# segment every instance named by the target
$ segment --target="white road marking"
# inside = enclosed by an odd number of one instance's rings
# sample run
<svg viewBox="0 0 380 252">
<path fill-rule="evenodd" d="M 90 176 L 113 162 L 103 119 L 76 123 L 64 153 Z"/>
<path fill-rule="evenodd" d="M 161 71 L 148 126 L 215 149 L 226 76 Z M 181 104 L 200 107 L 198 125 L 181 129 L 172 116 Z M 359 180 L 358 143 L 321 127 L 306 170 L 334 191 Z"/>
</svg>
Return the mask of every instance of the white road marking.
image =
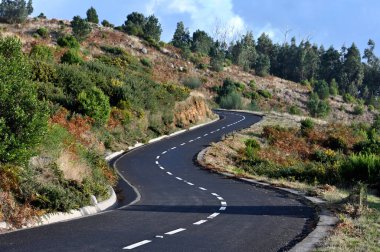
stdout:
<svg viewBox="0 0 380 252">
<path fill-rule="evenodd" d="M 170 149 L 173 150 L 174 150 L 178 147 L 174 147 L 172 148 Z"/>
<path fill-rule="evenodd" d="M 222 127 L 222 129 L 225 129 L 227 127 Z"/>
<path fill-rule="evenodd" d="M 222 201 L 221 204 L 223 206 L 227 206 L 227 203 L 224 201 Z"/>
<path fill-rule="evenodd" d="M 159 159 L 160 157 L 161 156 L 157 156 L 156 159 Z"/>
<path fill-rule="evenodd" d="M 212 219 L 218 216 L 220 213 L 214 213 L 206 218 L 211 219 Z"/>
<path fill-rule="evenodd" d="M 199 221 L 192 224 L 194 225 L 200 225 L 207 222 L 207 220 L 201 220 Z"/>
<path fill-rule="evenodd" d="M 157 235 L 154 237 L 162 239 L 165 237 L 163 236 Z"/>
<path fill-rule="evenodd" d="M 201 139 L 201 137 L 197 137 L 196 139 L 199 140 L 197 139 Z"/>
<path fill-rule="evenodd" d="M 155 162 L 158 166 L 159 162 L 158 161 Z"/>
<path fill-rule="evenodd" d="M 220 129 L 217 129 L 216 132 L 220 131 Z"/>
<path fill-rule="evenodd" d="M 222 207 L 218 210 L 221 211 L 225 211 L 226 209 L 226 207 Z"/>
<path fill-rule="evenodd" d="M 210 193 L 214 196 L 219 197 L 219 195 L 215 193 Z"/>
<path fill-rule="evenodd" d="M 221 197 L 216 197 L 220 200 L 222 201 L 225 200 Z"/>
<path fill-rule="evenodd" d="M 216 132 L 212 131 L 211 130 L 210 134 L 214 134 Z"/>
<path fill-rule="evenodd" d="M 208 134 L 204 134 L 204 137 L 208 136 Z"/>
<path fill-rule="evenodd" d="M 182 181 L 183 179 L 179 177 L 176 177 L 176 179 Z"/>
<path fill-rule="evenodd" d="M 190 182 L 187 182 L 188 185 L 193 186 L 194 184 Z"/>
<path fill-rule="evenodd" d="M 183 228 L 180 228 L 166 233 L 164 234 L 171 235 L 187 230 Z"/>
<path fill-rule="evenodd" d="M 193 142 L 195 140 L 189 140 L 189 143 Z"/>
<path fill-rule="evenodd" d="M 167 152 L 168 151 L 164 151 L 163 153 L 162 151 L 162 155 L 166 154 Z"/>
<path fill-rule="evenodd" d="M 174 175 L 170 172 L 167 172 L 168 175 Z"/>
<path fill-rule="evenodd" d="M 165 169 L 165 168 L 161 166 L 158 167 L 163 170 Z"/>
<path fill-rule="evenodd" d="M 149 243 L 153 241 L 150 240 L 146 240 L 139 242 L 128 246 L 123 248 L 125 250 L 131 250 L 138 247 Z"/>
<path fill-rule="evenodd" d="M 182 143 L 181 146 L 183 146 L 187 143 Z"/>
<path fill-rule="evenodd" d="M 201 190 L 206 191 L 208 189 L 201 187 L 198 188 Z"/>
</svg>

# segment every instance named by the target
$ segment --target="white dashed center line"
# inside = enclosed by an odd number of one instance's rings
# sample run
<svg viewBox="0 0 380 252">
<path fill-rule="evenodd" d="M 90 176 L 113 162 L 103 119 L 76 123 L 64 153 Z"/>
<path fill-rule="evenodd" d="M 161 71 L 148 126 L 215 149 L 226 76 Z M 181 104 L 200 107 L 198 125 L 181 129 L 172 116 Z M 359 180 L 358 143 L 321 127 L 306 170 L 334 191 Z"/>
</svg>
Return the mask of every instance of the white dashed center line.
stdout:
<svg viewBox="0 0 380 252">
<path fill-rule="evenodd" d="M 168 175 L 174 175 L 170 172 L 167 172 Z"/>
<path fill-rule="evenodd" d="M 187 230 L 183 228 L 180 228 L 166 233 L 164 234 L 168 235 L 173 235 L 180 232 Z"/>
<path fill-rule="evenodd" d="M 222 207 L 218 210 L 223 211 L 227 210 L 226 209 L 226 207 Z"/>
<path fill-rule="evenodd" d="M 183 179 L 179 177 L 176 177 L 176 179 L 182 181 Z"/>
<path fill-rule="evenodd" d="M 195 225 L 199 225 L 203 224 L 207 222 L 207 220 L 201 220 L 192 224 Z"/>
<path fill-rule="evenodd" d="M 214 213 L 206 218 L 211 219 L 212 219 L 218 216 L 220 213 Z"/>
<path fill-rule="evenodd" d="M 227 206 L 227 203 L 224 201 L 222 201 L 221 204 L 223 206 Z"/>
<path fill-rule="evenodd" d="M 200 191 L 201 190 L 205 191 L 208 190 L 202 187 L 199 187 Z"/>
<path fill-rule="evenodd" d="M 131 250 L 138 247 L 149 243 L 153 241 L 150 240 L 146 240 L 139 242 L 128 246 L 123 248 L 125 250 Z"/>
<path fill-rule="evenodd" d="M 164 151 L 163 153 L 162 151 L 162 155 L 166 154 L 167 152 L 168 151 Z"/>
<path fill-rule="evenodd" d="M 219 197 L 219 195 L 215 193 L 210 193 L 214 196 Z"/>
<path fill-rule="evenodd" d="M 182 143 L 181 146 L 183 146 L 187 143 Z"/>
<path fill-rule="evenodd" d="M 188 185 L 193 186 L 194 184 L 190 182 L 187 182 Z"/>
<path fill-rule="evenodd" d="M 221 197 L 216 197 L 220 200 L 222 201 L 225 200 Z"/>
</svg>

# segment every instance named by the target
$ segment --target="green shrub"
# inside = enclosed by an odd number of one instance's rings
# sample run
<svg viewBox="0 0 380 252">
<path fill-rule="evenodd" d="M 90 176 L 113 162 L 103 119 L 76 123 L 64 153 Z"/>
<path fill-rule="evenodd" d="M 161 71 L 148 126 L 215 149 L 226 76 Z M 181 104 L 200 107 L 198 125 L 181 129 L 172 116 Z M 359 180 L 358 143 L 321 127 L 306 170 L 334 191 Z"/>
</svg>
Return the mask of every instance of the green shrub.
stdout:
<svg viewBox="0 0 380 252">
<path fill-rule="evenodd" d="M 241 97 L 237 92 L 233 92 L 229 94 L 220 98 L 220 102 L 219 104 L 221 108 L 228 109 L 242 109 L 242 102 Z"/>
<path fill-rule="evenodd" d="M 113 28 L 116 27 L 107 20 L 103 20 L 101 23 L 103 27 L 108 27 Z"/>
<path fill-rule="evenodd" d="M 302 113 L 301 109 L 297 106 L 296 105 L 292 105 L 289 109 L 289 113 L 293 115 L 301 115 Z"/>
<path fill-rule="evenodd" d="M 329 87 L 329 91 L 330 95 L 335 96 L 339 94 L 338 87 L 338 86 L 335 79 L 332 79 L 332 80 Z"/>
<path fill-rule="evenodd" d="M 46 83 L 49 82 L 53 83 L 57 80 L 57 75 L 55 65 L 42 61 L 33 61 L 31 62 L 32 68 L 32 76 L 31 76 L 33 81 L 42 82 Z"/>
<path fill-rule="evenodd" d="M 355 181 L 359 181 L 373 185 L 379 186 L 380 182 L 380 156 L 372 154 L 359 154 L 357 155 L 353 155 L 351 156 L 341 164 L 340 171 L 342 178 L 346 181 L 350 182 Z"/>
<path fill-rule="evenodd" d="M 315 125 L 314 121 L 312 119 L 308 118 L 301 121 L 301 130 L 304 131 L 310 131 L 314 129 Z"/>
<path fill-rule="evenodd" d="M 75 37 L 70 35 L 65 35 L 67 36 L 60 37 L 57 41 L 57 42 L 59 46 L 64 47 L 75 49 L 79 49 L 80 47 L 80 45 L 78 41 Z"/>
<path fill-rule="evenodd" d="M 314 92 L 318 95 L 321 100 L 325 100 L 329 98 L 330 92 L 328 84 L 324 81 L 319 81 L 315 84 L 314 88 Z"/>
<path fill-rule="evenodd" d="M 355 103 L 356 99 L 351 95 L 349 93 L 345 93 L 343 96 L 343 100 L 347 103 Z"/>
<path fill-rule="evenodd" d="M 47 128 L 47 108 L 45 102 L 39 100 L 37 96 L 37 91 L 35 86 L 30 80 L 31 78 L 30 67 L 22 51 L 22 45 L 20 39 L 8 37 L 9 38 L 0 38 L 0 64 L 1 68 L 0 75 L 0 148 L 0 162 L 7 162 L 22 163 L 28 160 L 34 154 L 33 149 L 39 143 Z"/>
<path fill-rule="evenodd" d="M 320 100 L 318 95 L 314 93 L 310 96 L 307 106 L 311 115 L 314 117 L 325 117 L 329 114 L 330 110 L 330 106 L 328 102 L 329 101 L 321 100 Z"/>
<path fill-rule="evenodd" d="M 339 150 L 345 152 L 348 150 L 348 145 L 344 139 L 340 137 L 333 136 L 329 136 L 325 142 L 324 146 L 325 145 L 328 148 L 337 151 Z"/>
<path fill-rule="evenodd" d="M 38 45 L 33 46 L 30 53 L 30 58 L 35 59 L 33 60 L 48 61 L 53 61 L 54 58 L 52 50 L 50 47 L 43 45 L 36 44 Z"/>
<path fill-rule="evenodd" d="M 251 161 L 259 161 L 257 157 L 257 153 L 260 149 L 261 147 L 257 140 L 253 139 L 247 139 L 245 142 L 245 154 L 248 160 L 249 159 Z"/>
<path fill-rule="evenodd" d="M 101 45 L 100 49 L 105 52 L 113 55 L 118 56 L 125 54 L 125 52 L 122 48 L 118 47 L 102 46 Z"/>
<path fill-rule="evenodd" d="M 191 89 L 196 89 L 200 87 L 201 87 L 202 83 L 202 81 L 197 77 L 188 77 L 190 78 L 186 78 L 183 82 L 183 84 L 187 87 Z"/>
<path fill-rule="evenodd" d="M 267 99 L 268 99 L 272 98 L 272 94 L 267 90 L 258 90 L 257 93 L 263 97 Z"/>
<path fill-rule="evenodd" d="M 362 105 L 356 105 L 354 108 L 353 114 L 358 115 L 363 115 L 365 110 L 364 106 Z"/>
<path fill-rule="evenodd" d="M 38 28 L 36 32 L 37 34 L 43 38 L 47 38 L 49 36 L 49 32 L 47 28 L 43 27 L 39 28 Z"/>
<path fill-rule="evenodd" d="M 95 87 L 87 91 L 82 91 L 78 96 L 78 100 L 80 109 L 84 114 L 89 116 L 95 120 L 98 125 L 104 125 L 108 120 L 110 115 L 111 109 L 109 102 L 109 98 L 99 89 Z"/>
<path fill-rule="evenodd" d="M 83 60 L 78 51 L 79 50 L 73 49 L 71 49 L 62 55 L 61 59 L 61 63 L 74 64 L 79 64 L 83 62 Z"/>
<path fill-rule="evenodd" d="M 152 66 L 152 64 L 150 60 L 146 58 L 141 58 L 143 59 L 140 59 L 141 64 L 149 68 L 153 67 Z"/>
</svg>

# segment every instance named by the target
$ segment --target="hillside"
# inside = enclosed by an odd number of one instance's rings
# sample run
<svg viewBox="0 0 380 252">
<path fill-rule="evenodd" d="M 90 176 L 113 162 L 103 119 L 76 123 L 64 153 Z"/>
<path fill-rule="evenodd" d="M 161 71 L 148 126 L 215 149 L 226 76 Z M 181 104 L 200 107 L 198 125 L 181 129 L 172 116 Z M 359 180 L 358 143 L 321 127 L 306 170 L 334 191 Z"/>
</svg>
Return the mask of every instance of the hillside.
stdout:
<svg viewBox="0 0 380 252">
<path fill-rule="evenodd" d="M 38 141 L 29 146 L 32 150 L 23 160 L 2 158 L 0 176 L 2 181 L 0 195 L 2 201 L 0 219 L 10 222 L 17 228 L 34 216 L 57 211 L 68 211 L 90 203 L 90 196 L 94 195 L 99 199 L 107 198 L 107 185 L 115 185 L 117 177 L 103 160 L 105 153 L 125 149 L 139 142 L 146 142 L 152 138 L 194 125 L 215 118 L 209 107 L 222 106 L 225 97 L 225 107 L 295 114 L 309 116 L 308 104 L 314 84 L 301 84 L 271 76 L 261 77 L 255 75 L 253 70 L 246 71 L 226 60 L 222 71 L 211 71 L 209 56 L 194 53 L 184 56 L 181 50 L 169 44 L 153 42 L 113 29 L 92 24 L 92 32 L 79 43 L 71 36 L 72 30 L 70 22 L 61 20 L 31 19 L 22 24 L 0 24 L 2 58 L 6 65 L 14 66 L 18 60 L 25 61 L 26 74 L 22 80 L 29 83 L 32 78 L 31 88 L 42 105 L 46 107 L 43 124 L 46 129 Z M 354 101 L 345 103 L 341 95 L 327 97 L 332 110 L 324 120 L 338 123 L 372 122 L 377 111 Z M 5 47 L 10 43 L 14 48 L 15 56 L 8 57 Z M 18 42 L 5 37 L 20 37 L 23 54 L 18 54 Z M 225 88 L 232 88 L 235 98 L 228 100 L 229 93 L 223 94 Z M 233 104 L 237 98 L 239 107 L 228 106 Z M 15 69 L 9 67 L 10 76 L 14 73 Z M 4 80 L 9 81 L 5 75 Z"/>
</svg>

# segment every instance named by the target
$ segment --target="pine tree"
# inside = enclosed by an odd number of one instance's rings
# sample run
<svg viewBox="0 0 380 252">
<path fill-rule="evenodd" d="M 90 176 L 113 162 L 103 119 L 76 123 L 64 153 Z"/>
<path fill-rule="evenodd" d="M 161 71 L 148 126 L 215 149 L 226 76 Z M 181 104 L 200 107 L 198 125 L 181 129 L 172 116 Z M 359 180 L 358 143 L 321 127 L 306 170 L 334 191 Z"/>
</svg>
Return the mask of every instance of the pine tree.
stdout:
<svg viewBox="0 0 380 252">
<path fill-rule="evenodd" d="M 191 42 L 190 34 L 187 28 L 185 29 L 184 23 L 182 21 L 177 23 L 177 27 L 173 36 L 172 42 L 170 43 L 174 44 L 172 45 L 183 50 L 190 48 Z"/>
<path fill-rule="evenodd" d="M 153 15 L 150 15 L 146 20 L 143 26 L 144 37 L 147 38 L 151 38 L 155 40 L 156 41 L 160 41 L 161 34 L 162 32 L 161 24 L 160 24 L 158 19 Z"/>
<path fill-rule="evenodd" d="M 98 24 L 99 22 L 99 20 L 97 12 L 95 8 L 91 7 L 92 8 L 88 9 L 86 15 L 87 13 L 87 20 L 88 22 Z"/>
<path fill-rule="evenodd" d="M 3 0 L 0 4 L 0 21 L 10 23 L 20 23 L 25 21 L 28 16 L 28 15 L 32 14 L 33 11 L 32 0 L 28 0 L 27 4 L 25 0 Z"/>
<path fill-rule="evenodd" d="M 79 16 L 75 16 L 71 22 L 72 30 L 73 30 L 73 34 L 78 40 L 82 40 L 86 38 L 91 32 L 91 27 L 87 21 Z"/>
</svg>

